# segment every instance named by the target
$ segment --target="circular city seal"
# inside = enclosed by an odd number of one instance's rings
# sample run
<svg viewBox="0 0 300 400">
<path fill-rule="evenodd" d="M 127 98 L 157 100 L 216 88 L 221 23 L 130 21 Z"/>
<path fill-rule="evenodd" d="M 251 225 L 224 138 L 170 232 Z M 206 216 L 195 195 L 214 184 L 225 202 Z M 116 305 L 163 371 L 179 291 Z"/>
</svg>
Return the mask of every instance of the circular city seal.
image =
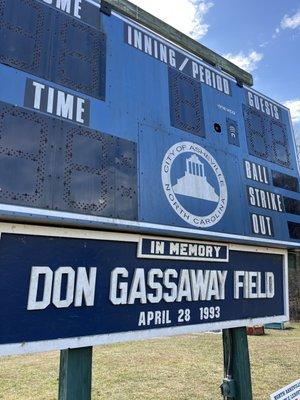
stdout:
<svg viewBox="0 0 300 400">
<path fill-rule="evenodd" d="M 212 226 L 219 222 L 226 211 L 228 198 L 226 181 L 223 173 L 219 165 L 213 156 L 205 149 L 199 145 L 191 142 L 179 142 L 171 147 L 165 155 L 162 165 L 161 174 L 164 191 L 167 198 L 174 211 L 188 224 L 201 228 L 207 228 Z"/>
</svg>

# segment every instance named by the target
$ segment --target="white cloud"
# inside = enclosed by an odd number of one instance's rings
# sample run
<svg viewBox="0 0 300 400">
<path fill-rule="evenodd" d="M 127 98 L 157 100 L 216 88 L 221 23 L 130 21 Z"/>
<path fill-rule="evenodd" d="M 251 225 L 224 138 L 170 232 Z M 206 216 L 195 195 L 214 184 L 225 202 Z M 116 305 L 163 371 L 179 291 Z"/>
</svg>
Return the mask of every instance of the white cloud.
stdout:
<svg viewBox="0 0 300 400">
<path fill-rule="evenodd" d="M 272 39 L 276 39 L 280 32 L 280 28 L 277 27 L 274 32 L 272 36 Z"/>
<path fill-rule="evenodd" d="M 204 18 L 214 4 L 208 0 L 130 0 L 135 4 L 182 32 L 198 40 L 205 36 L 210 26 L 205 22 Z"/>
<path fill-rule="evenodd" d="M 294 100 L 289 100 L 284 103 L 284 105 L 290 109 L 291 115 L 291 116 L 293 123 L 299 123 L 300 121 L 300 99 L 292 99 Z"/>
<path fill-rule="evenodd" d="M 238 54 L 234 54 L 230 53 L 224 55 L 225 59 L 226 58 L 243 69 L 249 72 L 251 72 L 257 69 L 257 64 L 261 61 L 263 57 L 263 53 L 259 53 L 253 50 L 254 51 L 251 51 L 247 54 L 240 52 Z"/>
<path fill-rule="evenodd" d="M 285 15 L 282 20 L 281 23 L 281 28 L 283 29 L 287 29 L 287 28 L 291 29 L 295 29 L 298 27 L 300 27 L 300 10 L 298 10 L 295 14 L 291 16 Z"/>
<path fill-rule="evenodd" d="M 261 48 L 263 48 L 269 45 L 270 42 L 268 41 L 264 41 L 266 42 L 262 42 L 259 46 Z"/>
</svg>

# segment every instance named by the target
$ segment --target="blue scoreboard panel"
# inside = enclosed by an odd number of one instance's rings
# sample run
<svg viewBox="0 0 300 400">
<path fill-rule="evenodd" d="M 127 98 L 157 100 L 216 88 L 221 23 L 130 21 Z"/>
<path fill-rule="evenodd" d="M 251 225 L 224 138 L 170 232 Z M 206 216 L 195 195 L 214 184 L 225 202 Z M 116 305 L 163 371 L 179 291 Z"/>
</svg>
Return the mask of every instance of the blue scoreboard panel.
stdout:
<svg viewBox="0 0 300 400">
<path fill-rule="evenodd" d="M 300 226 L 299 174 L 289 112 L 285 107 L 250 88 L 240 86 L 229 76 L 118 13 L 103 13 L 99 4 L 91 0 L 0 0 L 0 210 L 2 219 L 154 233 L 257 243 L 294 248 L 300 245 Z"/>
</svg>

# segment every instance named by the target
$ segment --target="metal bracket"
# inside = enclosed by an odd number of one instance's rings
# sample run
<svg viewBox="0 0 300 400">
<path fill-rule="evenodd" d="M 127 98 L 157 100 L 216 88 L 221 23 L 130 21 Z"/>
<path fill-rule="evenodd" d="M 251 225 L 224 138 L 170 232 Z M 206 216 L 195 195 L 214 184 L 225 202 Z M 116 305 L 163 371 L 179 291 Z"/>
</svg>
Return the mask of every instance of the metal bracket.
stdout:
<svg viewBox="0 0 300 400">
<path fill-rule="evenodd" d="M 111 4 L 107 3 L 105 0 L 101 0 L 101 4 L 100 9 L 101 12 L 108 16 L 111 16 L 112 8 Z"/>
<path fill-rule="evenodd" d="M 221 395 L 229 399 L 233 399 L 235 396 L 235 381 L 232 379 L 228 378 L 224 378 L 223 382 L 220 388 L 221 388 Z"/>
</svg>

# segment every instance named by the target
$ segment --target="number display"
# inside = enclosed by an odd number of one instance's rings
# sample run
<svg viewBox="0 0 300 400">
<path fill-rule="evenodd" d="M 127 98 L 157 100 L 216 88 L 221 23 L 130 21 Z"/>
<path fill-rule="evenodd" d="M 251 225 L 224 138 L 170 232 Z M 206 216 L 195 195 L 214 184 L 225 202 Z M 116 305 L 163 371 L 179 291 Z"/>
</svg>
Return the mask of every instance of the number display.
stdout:
<svg viewBox="0 0 300 400">
<path fill-rule="evenodd" d="M 296 240 L 300 240 L 300 224 L 298 223 L 292 222 L 288 222 L 288 224 L 289 234 L 291 238 Z"/>
<path fill-rule="evenodd" d="M 33 113 L 28 113 L 17 108 L 5 105 L 0 108 L 0 163 L 1 185 L 0 198 L 5 202 L 17 202 L 26 205 L 30 204 L 34 206 L 45 204 L 42 198 L 45 193 L 44 188 L 44 181 L 46 154 L 46 145 L 49 135 L 49 125 L 45 119 L 37 114 Z"/>
<path fill-rule="evenodd" d="M 111 156 L 114 152 L 114 141 L 110 138 L 80 127 L 73 127 L 68 130 L 65 158 L 66 163 L 64 171 L 64 199 L 67 205 L 71 208 L 79 210 L 82 212 L 100 213 L 105 210 L 110 216 L 114 215 L 114 203 L 113 188 L 110 183 L 114 180 L 110 175 L 114 172 L 108 167 L 113 161 Z"/>
<path fill-rule="evenodd" d="M 169 87 L 170 101 L 171 123 L 174 127 L 194 134 L 205 138 L 202 100 L 201 95 L 201 84 L 189 77 L 170 68 L 169 71 Z"/>
<path fill-rule="evenodd" d="M 300 215 L 300 201 L 292 198 L 284 197 L 284 204 L 285 210 L 286 212 L 291 214 Z"/>
<path fill-rule="evenodd" d="M 272 171 L 272 175 L 273 185 L 276 187 L 296 192 L 299 192 L 299 183 L 297 178 L 292 176 L 275 171 Z"/>
<path fill-rule="evenodd" d="M 285 125 L 280 122 L 273 119 L 250 107 L 244 106 L 244 118 L 247 137 L 248 149 L 250 154 L 265 160 L 270 161 L 285 167 L 290 167 L 291 161 L 291 157 L 289 149 L 289 145 Z"/>
<path fill-rule="evenodd" d="M 54 67 L 54 75 L 58 83 L 83 93 L 104 99 L 105 89 L 105 36 L 100 32 L 74 19 L 65 17 L 64 15 L 60 15 L 58 19 L 58 46 L 56 56 L 56 70 Z"/>
<path fill-rule="evenodd" d="M 0 0 L 0 62 L 4 63 L 16 68 L 41 76 L 47 76 L 46 50 L 49 43 L 49 33 L 46 28 L 50 23 L 50 9 L 35 1 L 31 0 Z"/>
<path fill-rule="evenodd" d="M 290 153 L 288 147 L 288 143 L 285 126 L 278 121 L 272 120 L 270 122 L 270 129 L 272 137 L 272 142 L 274 162 L 280 165 L 284 166 L 289 167 L 290 163 Z"/>
<path fill-rule="evenodd" d="M 35 0 L 0 0 L 0 62 L 56 83 L 61 84 L 69 88 L 102 100 L 105 100 L 106 42 L 106 37 L 101 31 L 85 24 L 46 5 L 40 4 Z"/>
<path fill-rule="evenodd" d="M 0 103 L 0 202 L 51 209 L 133 220 L 137 219 L 137 197 L 136 144 L 126 140 L 107 135 L 67 122 L 52 117 L 44 116 L 16 107 Z"/>
</svg>

